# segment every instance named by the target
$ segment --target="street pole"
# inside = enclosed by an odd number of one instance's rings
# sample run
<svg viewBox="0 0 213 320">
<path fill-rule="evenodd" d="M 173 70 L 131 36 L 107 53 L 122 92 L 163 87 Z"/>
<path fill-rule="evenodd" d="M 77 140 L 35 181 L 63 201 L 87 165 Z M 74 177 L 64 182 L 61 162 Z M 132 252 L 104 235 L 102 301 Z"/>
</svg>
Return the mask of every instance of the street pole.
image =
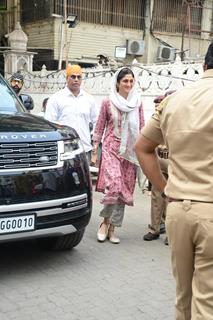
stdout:
<svg viewBox="0 0 213 320">
<path fill-rule="evenodd" d="M 187 8 L 188 24 L 188 29 L 189 45 L 189 57 L 191 54 L 191 9 L 189 3 Z"/>
<path fill-rule="evenodd" d="M 67 0 L 64 0 L 64 41 L 65 57 L 65 63 L 66 61 L 65 67 L 67 66 L 68 62 L 68 53 L 67 38 Z"/>
<path fill-rule="evenodd" d="M 60 51 L 58 65 L 58 70 L 61 70 L 62 66 L 63 52 L 64 43 L 64 39 L 63 35 L 64 35 L 63 29 L 64 29 L 63 17 L 61 17 L 61 28 L 60 32 L 61 30 L 60 35 Z"/>
</svg>

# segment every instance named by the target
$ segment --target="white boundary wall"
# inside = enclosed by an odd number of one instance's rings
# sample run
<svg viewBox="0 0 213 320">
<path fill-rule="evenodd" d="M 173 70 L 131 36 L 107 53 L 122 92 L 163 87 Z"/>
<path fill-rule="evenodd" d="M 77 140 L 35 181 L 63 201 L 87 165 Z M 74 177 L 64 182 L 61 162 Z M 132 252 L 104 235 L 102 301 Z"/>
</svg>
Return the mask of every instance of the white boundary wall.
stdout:
<svg viewBox="0 0 213 320">
<path fill-rule="evenodd" d="M 184 63 L 177 61 L 172 64 L 150 65 L 134 64 L 131 67 L 135 74 L 137 79 L 138 90 L 141 94 L 145 113 L 146 122 L 153 112 L 154 108 L 154 104 L 153 101 L 156 96 L 164 94 L 168 90 L 177 90 L 197 80 L 201 77 L 203 72 L 202 63 Z M 55 72 L 47 71 L 45 65 L 40 72 L 27 73 L 29 72 L 22 72 L 25 80 L 22 92 L 32 95 L 35 105 L 33 112 L 35 114 L 41 111 L 42 102 L 44 98 L 48 97 L 55 92 L 63 88 L 66 84 L 66 80 L 65 71 Z M 92 69 L 84 69 L 82 87 L 94 96 L 98 107 L 100 105 L 102 100 L 109 95 L 111 79 L 114 73 L 117 69 L 117 65 L 103 68 L 102 66 Z"/>
</svg>

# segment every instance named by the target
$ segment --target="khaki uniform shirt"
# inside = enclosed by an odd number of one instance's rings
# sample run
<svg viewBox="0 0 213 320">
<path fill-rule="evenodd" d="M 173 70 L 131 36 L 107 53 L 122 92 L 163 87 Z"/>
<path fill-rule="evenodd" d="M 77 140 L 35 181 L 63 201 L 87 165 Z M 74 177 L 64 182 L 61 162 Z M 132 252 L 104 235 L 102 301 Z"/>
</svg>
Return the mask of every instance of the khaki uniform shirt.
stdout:
<svg viewBox="0 0 213 320">
<path fill-rule="evenodd" d="M 162 101 L 154 114 L 145 127 L 141 131 L 144 136 L 153 141 L 163 145 L 164 141 L 169 150 L 169 166 L 168 173 L 169 177 L 165 192 L 169 197 L 179 199 L 188 199 L 202 201 L 213 202 L 213 68 L 204 72 L 202 79 L 176 92 Z"/>
</svg>

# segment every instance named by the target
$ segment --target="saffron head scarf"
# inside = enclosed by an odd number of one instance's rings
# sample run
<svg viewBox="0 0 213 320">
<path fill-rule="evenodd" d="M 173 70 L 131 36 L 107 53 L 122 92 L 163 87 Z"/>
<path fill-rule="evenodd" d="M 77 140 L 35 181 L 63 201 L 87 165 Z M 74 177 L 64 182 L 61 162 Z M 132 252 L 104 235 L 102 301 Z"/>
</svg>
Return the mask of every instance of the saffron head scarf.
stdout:
<svg viewBox="0 0 213 320">
<path fill-rule="evenodd" d="M 69 63 L 66 69 L 66 75 L 67 77 L 72 75 L 73 74 L 77 74 L 82 75 L 82 70 L 80 66 L 78 65 L 71 65 Z"/>
</svg>

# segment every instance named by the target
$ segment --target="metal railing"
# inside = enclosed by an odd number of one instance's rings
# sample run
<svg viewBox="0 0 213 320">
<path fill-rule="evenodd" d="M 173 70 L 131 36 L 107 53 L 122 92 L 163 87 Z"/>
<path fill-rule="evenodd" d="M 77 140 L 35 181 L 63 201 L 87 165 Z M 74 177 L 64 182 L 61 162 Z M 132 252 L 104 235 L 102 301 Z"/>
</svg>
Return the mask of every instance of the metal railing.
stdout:
<svg viewBox="0 0 213 320">
<path fill-rule="evenodd" d="M 74 14 L 78 16 L 79 21 L 90 23 L 110 25 L 141 30 L 143 28 L 145 16 L 145 1 L 137 0 L 89 0 L 81 0 L 75 1 L 71 0 L 67 0 L 67 15 Z M 64 16 L 64 2 L 61 0 L 49 0 L 45 1 L 41 0 L 36 1 L 36 6 L 34 1 L 27 1 L 21 0 L 21 15 L 23 23 L 36 21 L 40 19 L 49 18 L 52 13 Z"/>
<path fill-rule="evenodd" d="M 199 79 L 203 71 L 202 68 L 202 63 L 188 63 L 176 62 L 172 64 L 146 65 L 146 66 L 139 64 L 132 66 L 134 72 L 137 76 L 138 87 L 143 93 L 147 92 L 148 93 L 154 92 L 159 93 L 164 90 L 175 89 L 180 88 L 193 81 Z M 65 70 L 57 71 L 47 71 L 45 65 L 41 71 L 33 72 L 22 71 L 24 78 L 24 91 L 30 93 L 42 93 L 51 94 L 65 87 L 66 83 L 66 77 Z M 84 89 L 95 95 L 108 95 L 110 90 L 110 83 L 113 75 L 118 67 L 109 67 L 104 68 L 104 67 L 91 68 L 83 69 L 83 77 L 82 84 Z M 10 78 L 9 73 L 6 77 L 9 81 Z"/>
<path fill-rule="evenodd" d="M 180 33 L 187 32 L 193 35 L 199 35 L 203 32 L 211 32 L 211 30 L 203 30 L 202 20 L 206 20 L 205 15 L 211 15 L 211 21 L 213 16 L 213 0 L 203 1 L 191 1 L 169 0 L 155 0 L 153 10 L 152 27 L 153 31 L 167 32 L 172 33 Z M 213 20 L 211 23 L 211 29 L 213 29 Z"/>
</svg>

